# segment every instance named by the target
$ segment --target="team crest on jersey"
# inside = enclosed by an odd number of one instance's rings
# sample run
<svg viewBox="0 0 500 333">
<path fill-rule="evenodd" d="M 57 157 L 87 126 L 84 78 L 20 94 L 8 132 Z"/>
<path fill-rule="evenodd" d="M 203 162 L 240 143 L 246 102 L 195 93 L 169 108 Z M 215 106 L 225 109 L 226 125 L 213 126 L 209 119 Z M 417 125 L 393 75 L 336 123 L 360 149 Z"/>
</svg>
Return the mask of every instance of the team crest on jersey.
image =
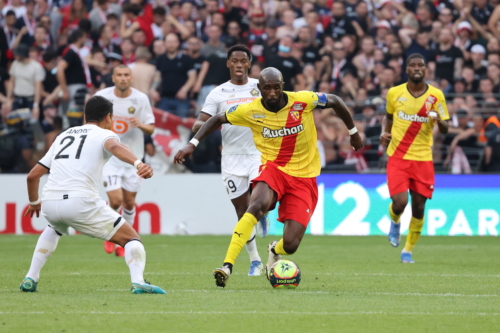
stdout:
<svg viewBox="0 0 500 333">
<path fill-rule="evenodd" d="M 255 97 L 255 96 L 259 96 L 259 91 L 257 89 L 253 88 L 250 92 L 251 95 Z"/>
<path fill-rule="evenodd" d="M 433 96 L 432 95 L 428 97 L 425 103 L 426 108 L 427 110 L 431 110 L 432 106 L 436 101 L 437 99 Z"/>
<path fill-rule="evenodd" d="M 227 114 L 229 114 L 233 112 L 237 109 L 238 106 L 237 105 L 232 107 L 227 111 Z"/>
<path fill-rule="evenodd" d="M 129 107 L 128 110 L 129 115 L 130 114 L 134 114 L 136 110 L 135 107 Z"/>
<path fill-rule="evenodd" d="M 107 187 L 108 184 L 105 180 L 103 183 L 104 187 Z"/>
<path fill-rule="evenodd" d="M 292 110 L 291 112 L 290 110 L 290 113 L 293 119 L 295 120 L 299 120 L 300 115 L 301 114 L 297 111 Z"/>
</svg>

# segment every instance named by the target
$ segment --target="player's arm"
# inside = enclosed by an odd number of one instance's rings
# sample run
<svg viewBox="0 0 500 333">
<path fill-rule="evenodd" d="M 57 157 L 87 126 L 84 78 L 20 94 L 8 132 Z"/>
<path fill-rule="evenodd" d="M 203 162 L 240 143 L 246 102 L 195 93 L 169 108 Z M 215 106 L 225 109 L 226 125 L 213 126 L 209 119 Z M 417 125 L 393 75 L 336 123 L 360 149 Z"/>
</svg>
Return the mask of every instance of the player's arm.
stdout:
<svg viewBox="0 0 500 333">
<path fill-rule="evenodd" d="M 134 117 L 131 117 L 129 120 L 132 126 L 135 127 L 139 128 L 144 134 L 151 135 L 153 134 L 155 127 L 155 125 L 153 124 L 145 124 L 141 123 L 139 119 Z"/>
<path fill-rule="evenodd" d="M 36 164 L 29 173 L 27 177 L 27 183 L 29 200 L 30 204 L 28 209 L 25 213 L 24 216 L 30 215 L 31 218 L 36 212 L 36 217 L 39 217 L 39 213 L 41 209 L 41 204 L 39 198 L 39 188 L 40 178 L 50 170 L 48 168 L 40 164 Z"/>
<path fill-rule="evenodd" d="M 380 137 L 380 144 L 385 147 L 387 147 L 388 146 L 391 139 L 391 134 L 393 123 L 393 114 L 387 112 L 383 119 L 382 123 L 382 127 L 383 131 Z"/>
<path fill-rule="evenodd" d="M 333 108 L 338 117 L 342 120 L 350 132 L 350 143 L 354 150 L 359 150 L 363 145 L 363 141 L 358 133 L 351 115 L 345 104 L 342 99 L 335 95 L 331 94 L 327 94 L 327 102 L 324 108 Z"/>
<path fill-rule="evenodd" d="M 192 131 L 195 135 L 200 129 L 212 116 L 202 111 L 198 116 L 197 120 L 196 121 L 193 126 Z"/>
<path fill-rule="evenodd" d="M 223 124 L 229 123 L 226 116 L 226 113 L 220 113 L 210 118 L 208 121 L 206 121 L 197 132 L 193 139 L 188 143 L 175 155 L 174 160 L 174 164 L 182 164 L 185 160 L 186 157 L 190 156 L 195 149 L 198 142 L 202 140 L 207 136 L 219 128 Z"/>
<path fill-rule="evenodd" d="M 104 143 L 104 149 L 124 162 L 133 165 L 138 169 L 137 174 L 141 177 L 145 179 L 153 177 L 153 172 L 152 168 L 148 165 L 142 162 L 137 163 L 135 162 L 139 160 L 135 155 L 127 146 L 121 143 L 115 138 L 108 138 Z"/>
</svg>

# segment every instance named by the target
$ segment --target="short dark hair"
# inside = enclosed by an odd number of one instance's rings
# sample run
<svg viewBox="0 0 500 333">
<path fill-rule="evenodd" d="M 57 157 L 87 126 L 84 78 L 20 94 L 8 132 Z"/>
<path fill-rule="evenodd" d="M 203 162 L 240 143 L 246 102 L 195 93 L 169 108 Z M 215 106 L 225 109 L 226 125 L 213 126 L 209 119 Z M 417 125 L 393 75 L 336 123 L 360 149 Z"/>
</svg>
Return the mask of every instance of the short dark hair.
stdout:
<svg viewBox="0 0 500 333">
<path fill-rule="evenodd" d="M 85 105 L 84 111 L 86 122 L 99 122 L 103 120 L 108 114 L 113 114 L 113 103 L 107 99 L 101 96 L 94 96 L 89 99 Z"/>
<path fill-rule="evenodd" d="M 153 11 L 153 15 L 158 15 L 165 16 L 166 14 L 166 9 L 164 7 L 160 6 L 158 7 L 156 7 Z"/>
<path fill-rule="evenodd" d="M 423 60 L 425 65 L 427 66 L 427 62 L 426 58 L 422 55 L 418 53 L 414 53 L 409 56 L 408 57 L 406 61 L 407 65 L 412 59 L 418 58 Z"/>
<path fill-rule="evenodd" d="M 83 37 L 84 37 L 84 31 L 80 29 L 75 29 L 71 34 L 68 39 L 68 43 L 70 44 L 74 43 L 79 39 Z"/>
<path fill-rule="evenodd" d="M 44 63 L 47 63 L 56 59 L 56 54 L 54 52 L 50 51 L 46 51 L 42 56 L 42 59 Z"/>
<path fill-rule="evenodd" d="M 79 21 L 78 27 L 86 33 L 90 33 L 92 29 L 92 25 L 90 21 L 90 20 L 83 18 Z"/>
<path fill-rule="evenodd" d="M 106 15 L 107 20 L 109 20 L 114 19 L 119 21 L 119 17 L 115 14 L 114 13 L 110 13 Z"/>
<path fill-rule="evenodd" d="M 8 10 L 5 16 L 16 16 L 16 13 L 12 10 Z"/>
<path fill-rule="evenodd" d="M 229 60 L 233 52 L 238 51 L 240 51 L 246 53 L 250 61 L 252 60 L 251 52 L 246 46 L 239 44 L 237 45 L 235 45 L 230 48 L 229 49 L 227 55 L 227 60 Z"/>
<path fill-rule="evenodd" d="M 142 8 L 140 5 L 136 4 L 128 4 L 124 6 L 123 11 L 125 13 L 131 13 L 136 16 L 138 17 L 142 10 Z"/>
</svg>

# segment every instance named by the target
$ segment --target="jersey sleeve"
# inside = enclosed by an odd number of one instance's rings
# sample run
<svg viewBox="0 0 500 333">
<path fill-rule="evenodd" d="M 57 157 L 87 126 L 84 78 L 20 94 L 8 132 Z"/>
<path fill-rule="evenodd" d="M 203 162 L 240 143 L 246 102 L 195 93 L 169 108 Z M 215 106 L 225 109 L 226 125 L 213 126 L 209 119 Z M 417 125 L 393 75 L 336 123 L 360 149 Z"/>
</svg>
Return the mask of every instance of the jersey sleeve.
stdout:
<svg viewBox="0 0 500 333">
<path fill-rule="evenodd" d="M 311 92 L 312 98 L 312 104 L 314 107 L 315 108 L 323 109 L 325 108 L 328 101 L 327 98 L 326 94 L 318 92 Z"/>
<path fill-rule="evenodd" d="M 55 146 L 58 139 L 57 137 L 43 158 L 39 160 L 38 164 L 50 170 L 51 167 L 52 157 L 54 153 Z"/>
<path fill-rule="evenodd" d="M 120 140 L 119 136 L 115 133 L 109 130 L 106 130 L 102 135 L 102 147 L 105 152 L 110 153 L 110 152 L 105 149 L 105 143 L 108 139 L 112 139 L 113 138 L 118 140 L 119 143 L 120 141 Z"/>
<path fill-rule="evenodd" d="M 144 124 L 154 124 L 155 122 L 155 117 L 150 103 L 148 98 L 144 96 L 143 101 L 144 105 L 143 108 L 143 112 L 141 113 L 141 117 L 140 121 Z"/>
<path fill-rule="evenodd" d="M 248 107 L 247 104 L 243 104 L 235 106 L 234 106 L 229 109 L 225 112 L 226 114 L 226 118 L 230 124 L 240 126 L 251 127 L 251 124 L 249 120 L 246 115 Z"/>
<path fill-rule="evenodd" d="M 386 112 L 389 114 L 393 114 L 395 109 L 394 107 L 393 98 L 394 89 L 392 88 L 388 90 L 386 98 Z"/>
<path fill-rule="evenodd" d="M 213 91 L 209 93 L 201 110 L 201 112 L 205 113 L 211 116 L 215 116 L 216 115 L 218 110 L 217 101 L 215 100 Z"/>
<path fill-rule="evenodd" d="M 446 102 L 444 94 L 440 91 L 440 92 L 437 103 L 436 102 L 437 110 L 439 113 L 442 120 L 446 120 L 450 119 L 449 113 L 448 111 Z"/>
</svg>

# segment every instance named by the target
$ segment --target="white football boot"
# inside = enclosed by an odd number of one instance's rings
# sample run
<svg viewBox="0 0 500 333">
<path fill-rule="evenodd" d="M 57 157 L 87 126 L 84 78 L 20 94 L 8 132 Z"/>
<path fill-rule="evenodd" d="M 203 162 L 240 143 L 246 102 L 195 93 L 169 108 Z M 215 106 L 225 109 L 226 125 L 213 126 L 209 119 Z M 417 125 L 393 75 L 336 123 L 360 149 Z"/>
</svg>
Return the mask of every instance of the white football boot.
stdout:
<svg viewBox="0 0 500 333">
<path fill-rule="evenodd" d="M 231 274 L 229 267 L 225 266 L 220 267 L 222 268 L 216 268 L 213 273 L 213 275 L 215 279 L 216 286 L 224 288 Z"/>
<path fill-rule="evenodd" d="M 269 281 L 269 272 L 274 263 L 276 263 L 279 259 L 280 261 L 281 256 L 273 253 L 272 250 L 278 242 L 279 241 L 272 241 L 268 246 L 268 260 L 266 266 L 266 276 Z"/>
</svg>

